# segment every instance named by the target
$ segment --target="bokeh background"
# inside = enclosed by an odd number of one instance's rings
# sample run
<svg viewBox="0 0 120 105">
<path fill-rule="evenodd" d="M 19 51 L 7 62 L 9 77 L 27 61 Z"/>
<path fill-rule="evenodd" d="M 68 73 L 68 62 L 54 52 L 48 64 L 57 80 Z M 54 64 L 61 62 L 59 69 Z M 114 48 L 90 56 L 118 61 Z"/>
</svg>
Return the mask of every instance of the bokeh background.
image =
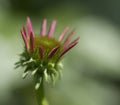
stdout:
<svg viewBox="0 0 120 105">
<path fill-rule="evenodd" d="M 46 92 L 47 98 L 51 105 L 120 105 L 120 1 L 118 0 L 59 0 L 61 1 L 53 0 L 0 0 L 0 105 L 37 105 L 32 77 L 30 76 L 24 80 L 22 80 L 21 76 L 24 70 L 20 69 L 14 70 L 14 63 L 19 60 L 19 55 L 23 50 L 23 42 L 20 33 L 20 29 L 26 22 L 26 17 L 30 15 L 34 29 L 37 35 L 39 33 L 42 19 L 47 18 L 48 20 L 48 27 L 53 19 L 57 19 L 57 24 L 54 35 L 56 38 L 67 24 L 70 26 L 70 32 L 74 28 L 78 29 L 77 30 L 75 37 L 80 36 L 81 38 L 78 45 L 75 47 L 68 53 L 63 61 L 64 65 L 63 78 L 57 82 L 56 86 L 48 85 L 46 87 Z"/>
</svg>

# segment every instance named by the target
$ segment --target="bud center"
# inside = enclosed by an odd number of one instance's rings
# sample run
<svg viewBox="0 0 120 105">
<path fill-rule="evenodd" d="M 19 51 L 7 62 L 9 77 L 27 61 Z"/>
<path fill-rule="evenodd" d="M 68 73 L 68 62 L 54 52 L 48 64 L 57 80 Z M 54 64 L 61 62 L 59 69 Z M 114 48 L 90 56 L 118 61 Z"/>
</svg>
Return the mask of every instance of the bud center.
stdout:
<svg viewBox="0 0 120 105">
<path fill-rule="evenodd" d="M 34 36 L 34 51 L 36 52 L 37 51 L 38 53 L 38 47 L 40 46 L 43 50 L 44 54 L 44 58 L 48 57 L 48 55 L 52 50 L 54 48 L 57 46 L 59 46 L 59 49 L 57 50 L 52 58 L 52 59 L 56 60 L 54 59 L 57 59 L 63 49 L 63 45 L 61 44 L 62 43 L 53 38 L 45 36 L 39 36 L 41 35 L 37 36 Z"/>
</svg>

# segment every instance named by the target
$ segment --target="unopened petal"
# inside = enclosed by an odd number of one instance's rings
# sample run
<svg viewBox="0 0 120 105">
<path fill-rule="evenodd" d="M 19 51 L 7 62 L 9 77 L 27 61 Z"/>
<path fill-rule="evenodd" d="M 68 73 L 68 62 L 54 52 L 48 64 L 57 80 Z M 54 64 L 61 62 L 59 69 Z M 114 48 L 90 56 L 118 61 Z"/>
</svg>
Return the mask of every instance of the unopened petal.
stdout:
<svg viewBox="0 0 120 105">
<path fill-rule="evenodd" d="M 53 55 L 54 57 L 54 55 L 59 48 L 59 46 L 57 46 L 53 48 L 48 55 L 48 58 L 51 58 Z"/>
<path fill-rule="evenodd" d="M 34 52 L 34 37 L 32 31 L 30 34 L 30 48 L 31 52 Z"/>
<path fill-rule="evenodd" d="M 27 50 L 27 52 L 29 48 L 27 40 L 25 33 L 21 30 L 20 30 L 23 40 L 25 44 L 25 46 Z"/>
<path fill-rule="evenodd" d="M 40 35 L 44 36 L 46 33 L 46 29 L 47 21 L 48 20 L 44 19 L 42 24 L 41 29 Z"/>
<path fill-rule="evenodd" d="M 48 36 L 49 37 L 51 37 L 53 34 L 56 24 L 56 20 L 53 20 L 53 21 L 49 29 Z"/>
<path fill-rule="evenodd" d="M 28 36 L 30 36 L 31 32 L 34 33 L 33 30 L 31 21 L 29 17 L 27 17 L 27 21 L 26 24 L 28 32 Z"/>
<path fill-rule="evenodd" d="M 76 31 L 76 29 L 74 29 L 68 36 L 65 40 L 64 42 L 64 46 L 66 46 L 69 42 L 72 37 Z"/>
<path fill-rule="evenodd" d="M 59 57 L 61 57 L 66 53 L 73 47 L 78 43 L 79 37 L 77 38 L 66 47 L 64 49 L 60 55 Z"/>
<path fill-rule="evenodd" d="M 44 54 L 43 48 L 40 46 L 38 47 L 39 51 L 40 58 L 43 58 Z"/>
<path fill-rule="evenodd" d="M 61 41 L 67 32 L 69 28 L 69 26 L 65 27 L 65 28 L 60 35 L 58 39 L 58 41 Z"/>
</svg>

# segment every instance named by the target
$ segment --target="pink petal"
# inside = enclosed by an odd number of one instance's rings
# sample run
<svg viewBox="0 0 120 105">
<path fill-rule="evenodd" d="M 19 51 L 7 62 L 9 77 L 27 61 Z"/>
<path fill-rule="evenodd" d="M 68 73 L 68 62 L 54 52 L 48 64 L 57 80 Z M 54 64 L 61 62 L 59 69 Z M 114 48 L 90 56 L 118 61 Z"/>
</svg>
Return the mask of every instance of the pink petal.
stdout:
<svg viewBox="0 0 120 105">
<path fill-rule="evenodd" d="M 27 35 L 25 27 L 23 25 L 23 31 L 27 39 Z"/>
<path fill-rule="evenodd" d="M 53 48 L 48 55 L 48 58 L 51 58 L 56 52 L 59 48 L 59 46 L 57 46 Z"/>
<path fill-rule="evenodd" d="M 40 46 L 38 47 L 39 51 L 40 58 L 43 58 L 44 56 L 44 52 L 42 47 Z"/>
<path fill-rule="evenodd" d="M 78 43 L 79 37 L 77 38 L 66 47 L 64 49 L 60 55 L 59 58 L 61 57 L 66 53 L 73 47 Z"/>
<path fill-rule="evenodd" d="M 44 36 L 46 33 L 46 27 L 47 21 L 48 20 L 44 19 L 42 24 L 41 29 L 40 35 Z"/>
<path fill-rule="evenodd" d="M 64 36 L 67 32 L 69 28 L 69 26 L 67 26 L 60 35 L 58 39 L 58 41 L 61 41 L 62 40 Z"/>
<path fill-rule="evenodd" d="M 23 31 L 21 30 L 20 30 L 23 40 L 25 44 L 25 46 L 27 50 L 27 52 L 29 48 L 27 39 Z"/>
<path fill-rule="evenodd" d="M 34 36 L 32 32 L 30 34 L 30 49 L 33 54 L 34 51 Z"/>
<path fill-rule="evenodd" d="M 60 55 L 59 58 L 60 58 L 66 53 L 79 42 L 75 42 L 77 43 L 72 44 L 64 50 L 63 51 Z"/>
<path fill-rule="evenodd" d="M 69 42 L 72 37 L 76 31 L 76 29 L 74 29 L 68 36 L 65 40 L 64 42 L 64 46 L 66 46 Z"/>
<path fill-rule="evenodd" d="M 31 21 L 29 17 L 27 17 L 27 21 L 26 24 L 28 32 L 28 36 L 30 36 L 31 32 L 34 33 L 33 30 Z"/>
<path fill-rule="evenodd" d="M 54 31 L 56 24 L 56 20 L 53 20 L 53 21 L 49 29 L 48 36 L 49 37 L 51 37 Z"/>
<path fill-rule="evenodd" d="M 79 37 L 76 38 L 76 39 L 71 42 L 68 46 L 64 46 L 64 49 L 70 46 L 70 45 L 75 43 L 79 41 L 78 40 L 81 38 Z"/>
</svg>

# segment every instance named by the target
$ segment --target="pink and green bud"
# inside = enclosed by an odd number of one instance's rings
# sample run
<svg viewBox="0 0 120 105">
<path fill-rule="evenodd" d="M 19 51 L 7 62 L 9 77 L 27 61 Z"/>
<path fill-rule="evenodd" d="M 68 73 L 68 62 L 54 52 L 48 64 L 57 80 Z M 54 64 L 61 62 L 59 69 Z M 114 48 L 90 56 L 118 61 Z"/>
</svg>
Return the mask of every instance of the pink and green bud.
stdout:
<svg viewBox="0 0 120 105">
<path fill-rule="evenodd" d="M 53 36 L 56 24 L 56 20 L 53 20 L 49 29 L 48 34 L 46 31 L 47 21 L 45 18 L 42 23 L 40 33 L 39 35 L 35 35 L 33 30 L 31 21 L 29 17 L 27 17 L 26 27 L 24 27 L 19 31 L 21 31 L 21 35 L 23 39 L 25 45 L 25 49 L 23 53 L 21 55 L 20 61 L 17 63 L 15 64 L 18 66 L 22 66 L 26 68 L 23 74 L 23 78 L 27 77 L 28 71 L 31 71 L 31 74 L 34 75 L 35 78 L 37 78 L 36 84 L 35 88 L 38 89 L 40 86 L 41 80 L 45 79 L 46 82 L 50 81 L 50 77 L 54 84 L 55 82 L 57 77 L 61 75 L 61 69 L 62 67 L 61 60 L 64 54 L 65 54 L 78 43 L 79 37 L 74 40 L 71 43 L 70 41 L 72 37 L 75 33 L 75 29 L 70 33 L 64 41 L 63 40 L 63 39 L 68 31 L 69 29 L 68 25 L 61 33 L 57 39 L 56 40 Z"/>
</svg>

